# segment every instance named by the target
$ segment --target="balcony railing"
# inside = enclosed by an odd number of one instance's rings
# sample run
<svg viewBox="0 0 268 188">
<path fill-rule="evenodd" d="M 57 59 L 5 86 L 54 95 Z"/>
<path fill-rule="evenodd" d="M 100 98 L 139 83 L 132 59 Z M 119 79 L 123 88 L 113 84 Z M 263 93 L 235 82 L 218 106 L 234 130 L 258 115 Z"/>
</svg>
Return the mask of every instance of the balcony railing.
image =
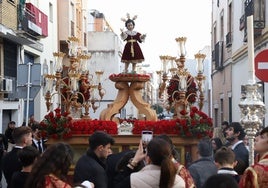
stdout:
<svg viewBox="0 0 268 188">
<path fill-rule="evenodd" d="M 265 15 L 265 8 L 263 5 L 262 1 L 245 0 L 245 14 L 244 23 L 245 27 L 244 32 L 244 40 L 246 43 L 247 39 L 247 33 L 246 18 L 251 15 L 253 15 L 254 19 L 254 37 L 257 37 L 261 35 L 262 31 L 265 27 L 265 19 L 264 21 Z M 241 24 L 241 18 L 240 20 L 240 26 Z"/>
<path fill-rule="evenodd" d="M 26 33 L 35 38 L 44 38 L 48 36 L 48 23 L 47 16 L 31 3 L 26 3 L 25 8 L 22 7 L 25 7 L 21 4 L 18 5 L 18 18 L 19 22 L 18 29 L 21 30 L 25 31 Z"/>
</svg>

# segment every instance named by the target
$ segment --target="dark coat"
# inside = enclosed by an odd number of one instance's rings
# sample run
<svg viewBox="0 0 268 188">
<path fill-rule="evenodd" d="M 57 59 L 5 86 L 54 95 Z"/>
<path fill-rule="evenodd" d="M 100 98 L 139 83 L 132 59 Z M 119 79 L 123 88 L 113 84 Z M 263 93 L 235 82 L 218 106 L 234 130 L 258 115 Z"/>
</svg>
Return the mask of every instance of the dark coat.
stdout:
<svg viewBox="0 0 268 188">
<path fill-rule="evenodd" d="M 119 187 L 114 185 L 116 181 L 120 180 L 119 181 L 121 182 L 125 177 L 125 175 L 121 175 L 116 169 L 116 167 L 118 163 L 123 156 L 129 152 L 131 151 L 127 150 L 121 152 L 109 155 L 106 162 L 106 171 L 108 178 L 108 188 L 119 188 Z M 130 178 L 129 180 L 129 186 L 125 186 L 125 188 L 130 187 Z M 129 175 L 128 173 L 126 176 Z"/>
<path fill-rule="evenodd" d="M 6 187 L 8 188 L 10 187 L 11 181 L 12 176 L 14 172 L 19 171 L 22 169 L 22 165 L 20 161 L 19 160 L 17 153 L 22 148 L 13 147 L 13 149 L 5 155 L 4 156 L 2 160 L 2 169 L 8 186 Z"/>
<path fill-rule="evenodd" d="M 188 168 L 189 171 L 191 175 L 194 180 L 196 187 L 197 188 L 201 188 L 204 184 L 207 179 L 211 176 L 215 174 L 217 174 L 217 168 L 212 158 L 210 157 L 202 157 L 202 158 L 192 163 Z"/>
<path fill-rule="evenodd" d="M 41 141 L 41 146 L 43 150 L 43 151 L 39 153 L 41 153 L 45 151 L 46 147 L 45 141 L 46 142 L 43 138 Z M 32 146 L 36 148 L 38 150 L 39 150 L 38 145 L 34 143 L 36 142 L 32 141 Z"/>
<path fill-rule="evenodd" d="M 95 187 L 98 188 L 107 188 L 108 184 L 107 176 L 106 173 L 105 169 L 106 167 L 104 161 L 101 161 L 92 150 L 88 150 L 87 153 L 80 157 L 80 158 L 77 162 L 75 167 L 73 180 L 75 184 L 79 184 L 86 180 L 90 181 L 90 182 L 94 183 Z"/>
<path fill-rule="evenodd" d="M 13 144 L 15 143 L 13 137 L 12 138 L 12 133 L 14 129 L 8 128 L 7 128 L 5 132 L 5 135 L 8 141 L 9 142 Z"/>
<path fill-rule="evenodd" d="M 240 143 L 235 147 L 233 151 L 234 151 L 236 160 L 237 161 L 237 165 L 234 168 L 235 171 L 240 175 L 242 175 L 245 170 L 249 165 L 249 153 L 243 142 Z"/>
</svg>

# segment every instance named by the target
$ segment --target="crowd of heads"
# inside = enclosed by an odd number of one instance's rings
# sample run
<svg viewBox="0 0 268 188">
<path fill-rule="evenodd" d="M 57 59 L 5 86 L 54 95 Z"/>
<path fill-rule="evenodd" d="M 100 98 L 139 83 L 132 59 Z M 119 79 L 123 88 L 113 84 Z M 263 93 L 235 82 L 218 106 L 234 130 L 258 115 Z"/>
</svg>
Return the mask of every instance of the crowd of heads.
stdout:
<svg viewBox="0 0 268 188">
<path fill-rule="evenodd" d="M 37 149 L 32 146 L 34 138 L 38 139 L 42 139 L 40 133 L 40 127 L 38 123 L 32 123 L 31 127 L 27 126 L 15 127 L 15 122 L 9 122 L 7 130 L 7 136 L 11 133 L 12 137 L 7 140 L 19 147 L 23 148 L 16 154 L 22 166 L 22 169 L 31 166 L 31 171 L 25 183 L 26 187 L 41 187 L 46 183 L 48 174 L 52 174 L 57 177 L 62 181 L 68 182 L 68 173 L 73 162 L 74 157 L 74 153 L 70 145 L 62 142 L 50 145 L 44 152 L 40 154 Z M 221 169 L 227 168 L 238 176 L 235 171 L 242 175 L 246 168 L 240 169 L 242 173 L 238 172 L 236 168 L 242 160 L 239 159 L 242 150 L 236 151 L 237 144 L 244 140 L 246 134 L 243 128 L 239 122 L 233 122 L 229 124 L 228 122 L 222 122 L 222 132 L 227 142 L 222 141 L 222 139 L 217 137 L 213 138 L 204 138 L 198 141 L 197 147 L 200 163 L 200 159 L 209 159 L 219 171 L 217 172 L 222 172 Z M 144 159 L 131 164 L 132 172 L 138 173 L 149 164 L 155 165 L 160 167 L 159 187 L 173 187 L 179 169 L 174 164 L 174 160 L 178 160 L 180 156 L 175 147 L 171 139 L 168 135 L 163 134 L 154 137 L 146 146 L 146 150 L 142 150 L 140 156 L 144 156 Z M 85 154 L 91 157 L 89 152 L 93 152 L 95 157 L 105 166 L 105 161 L 112 152 L 111 148 L 115 141 L 112 136 L 102 131 L 97 131 L 88 138 L 89 149 Z M 237 187 L 240 180 L 224 174 L 211 173 L 202 183 L 204 188 L 207 188 L 216 186 L 221 188 L 228 187 Z M 262 129 L 255 139 L 255 151 L 259 154 L 264 155 L 268 150 L 268 127 Z M 125 171 L 131 160 L 137 156 L 138 151 L 131 150 L 123 154 L 114 166 L 114 172 L 119 173 Z M 189 169 L 193 168 L 195 161 L 193 161 Z M 194 181 L 196 176 L 192 173 Z M 203 171 L 203 175 L 208 172 Z M 92 179 L 83 179 L 89 181 Z M 82 185 L 82 181 L 78 183 Z"/>
</svg>

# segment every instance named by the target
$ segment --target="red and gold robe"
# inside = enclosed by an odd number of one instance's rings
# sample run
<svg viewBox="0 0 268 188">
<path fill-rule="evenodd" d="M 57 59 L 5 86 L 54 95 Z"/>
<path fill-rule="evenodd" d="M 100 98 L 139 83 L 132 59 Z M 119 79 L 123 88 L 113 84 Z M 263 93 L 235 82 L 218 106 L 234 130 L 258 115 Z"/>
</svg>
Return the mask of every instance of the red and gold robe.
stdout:
<svg viewBox="0 0 268 188">
<path fill-rule="evenodd" d="M 185 166 L 179 163 L 180 162 L 175 162 L 173 161 L 175 165 L 177 168 L 177 174 L 182 177 L 182 178 L 185 182 L 185 188 L 195 188 L 194 180 L 193 179 L 190 173 L 185 167 Z"/>
<path fill-rule="evenodd" d="M 266 152 L 260 159 L 258 162 L 251 166 L 246 169 L 241 178 L 239 183 L 239 187 L 242 188 L 267 188 L 268 186 L 268 152 Z"/>
<path fill-rule="evenodd" d="M 63 181 L 57 177 L 52 174 L 50 174 L 46 176 L 45 179 L 45 188 L 71 188 L 71 186 L 67 183 Z"/>
</svg>

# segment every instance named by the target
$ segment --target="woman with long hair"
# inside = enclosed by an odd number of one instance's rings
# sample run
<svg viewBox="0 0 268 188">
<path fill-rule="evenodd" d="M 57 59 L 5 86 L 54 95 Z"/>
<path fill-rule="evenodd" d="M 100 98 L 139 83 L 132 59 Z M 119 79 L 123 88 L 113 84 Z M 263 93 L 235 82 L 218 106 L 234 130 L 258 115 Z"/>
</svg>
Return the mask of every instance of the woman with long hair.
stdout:
<svg viewBox="0 0 268 188">
<path fill-rule="evenodd" d="M 27 179 L 25 187 L 27 188 L 31 187 L 38 188 L 70 188 L 72 187 L 70 183 L 67 179 L 67 175 L 70 167 L 73 162 L 73 159 L 74 155 L 73 151 L 69 145 L 65 143 L 57 143 L 48 147 L 42 155 L 36 162 L 34 165 L 32 170 Z M 85 187 L 87 186 L 83 186 L 81 187 Z"/>
<path fill-rule="evenodd" d="M 172 160 L 172 152 L 169 143 L 163 139 L 159 138 L 154 138 L 147 144 L 147 154 L 145 158 L 147 165 L 142 169 L 138 172 L 135 172 L 130 175 L 130 183 L 132 188 L 145 187 L 150 187 L 171 188 L 184 188 L 185 184 L 184 180 L 177 174 L 177 169 Z M 137 153 L 129 165 L 134 167 L 139 161 L 140 157 L 138 155 L 142 156 L 143 149 L 141 143 L 137 152 Z"/>
</svg>

